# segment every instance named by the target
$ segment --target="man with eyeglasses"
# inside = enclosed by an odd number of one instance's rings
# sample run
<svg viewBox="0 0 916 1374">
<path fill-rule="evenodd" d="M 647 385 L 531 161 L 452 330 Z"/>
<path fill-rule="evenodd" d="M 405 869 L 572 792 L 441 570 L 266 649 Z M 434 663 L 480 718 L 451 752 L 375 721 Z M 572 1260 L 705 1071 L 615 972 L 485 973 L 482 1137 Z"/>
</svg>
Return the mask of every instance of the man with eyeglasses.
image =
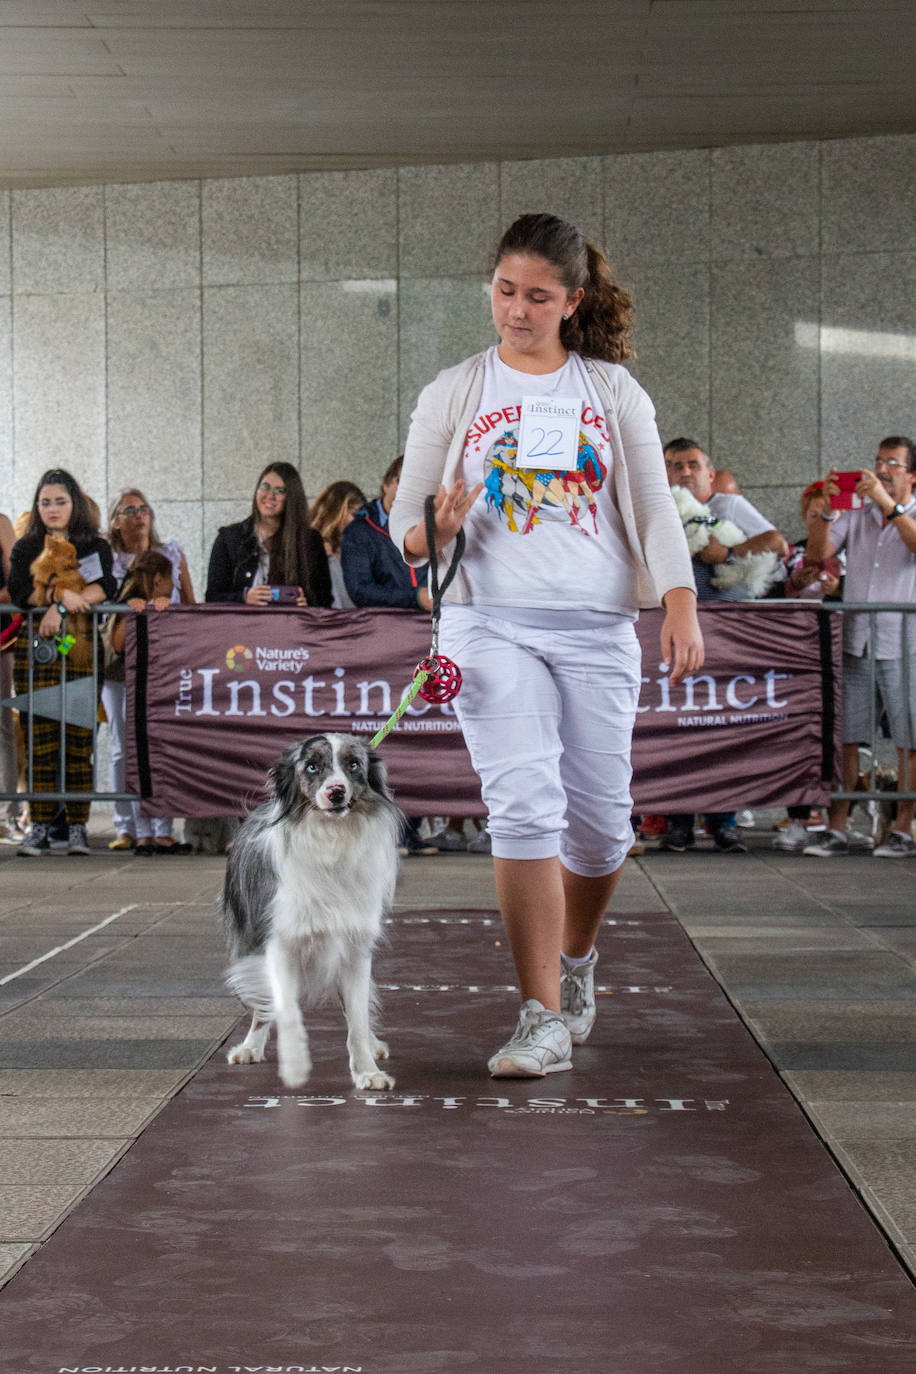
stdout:
<svg viewBox="0 0 916 1374">
<path fill-rule="evenodd" d="M 850 602 L 881 602 L 916 603 L 916 446 L 907 436 L 891 436 L 881 440 L 872 470 L 861 469 L 855 495 L 867 499 L 861 508 L 824 512 L 807 540 L 806 559 L 819 561 L 846 549 L 845 599 Z M 854 789 L 858 773 L 858 747 L 870 741 L 872 720 L 870 655 L 874 657 L 875 679 L 880 705 L 887 715 L 898 756 L 898 790 L 916 790 L 916 624 L 907 616 L 906 649 L 909 669 L 908 700 L 904 698 L 902 615 L 888 613 L 874 616 L 874 643 L 870 643 L 870 617 L 866 614 L 844 615 L 843 730 L 843 790 Z M 884 843 L 873 851 L 876 858 L 916 857 L 916 845 L 912 833 L 916 802 L 898 802 L 895 822 Z M 805 855 L 832 857 L 848 852 L 847 824 L 851 803 L 839 800 L 830 807 L 827 831 L 803 850 Z M 838 471 L 833 466 L 825 479 L 824 491 L 833 498 L 839 494 Z"/>
</svg>

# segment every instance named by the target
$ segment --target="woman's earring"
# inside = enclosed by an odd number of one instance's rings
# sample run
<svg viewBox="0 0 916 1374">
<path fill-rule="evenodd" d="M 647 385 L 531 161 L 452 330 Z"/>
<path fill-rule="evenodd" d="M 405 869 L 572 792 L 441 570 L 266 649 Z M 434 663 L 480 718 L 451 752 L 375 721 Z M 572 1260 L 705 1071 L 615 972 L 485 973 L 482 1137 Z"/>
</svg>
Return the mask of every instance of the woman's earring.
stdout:
<svg viewBox="0 0 916 1374">
<path fill-rule="evenodd" d="M 565 322 L 569 320 L 569 318 L 570 318 L 568 314 L 564 314 L 561 319 Z"/>
</svg>

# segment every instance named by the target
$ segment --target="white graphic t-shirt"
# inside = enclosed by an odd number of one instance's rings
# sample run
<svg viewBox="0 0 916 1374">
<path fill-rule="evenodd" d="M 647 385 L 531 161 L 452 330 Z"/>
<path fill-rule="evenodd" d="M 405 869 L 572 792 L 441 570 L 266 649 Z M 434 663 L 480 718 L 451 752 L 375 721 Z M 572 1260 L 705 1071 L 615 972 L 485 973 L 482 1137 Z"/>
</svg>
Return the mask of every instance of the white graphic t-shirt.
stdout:
<svg viewBox="0 0 916 1374">
<path fill-rule="evenodd" d="M 494 346 L 487 351 L 480 408 L 467 433 L 462 474 L 469 489 L 481 481 L 485 486 L 466 518 L 467 549 L 462 565 L 471 587 L 474 604 L 616 613 L 635 618 L 638 604 L 636 574 L 628 554 L 623 523 L 610 494 L 611 453 L 604 413 L 581 358 L 572 353 L 560 370 L 543 376 L 520 372 L 504 364 Z M 525 417 L 524 466 L 519 465 L 519 442 L 524 398 L 549 398 L 552 404 L 539 407 L 548 415 L 573 398 L 580 403 L 576 449 L 561 457 L 560 426 L 552 427 L 550 419 Z"/>
</svg>

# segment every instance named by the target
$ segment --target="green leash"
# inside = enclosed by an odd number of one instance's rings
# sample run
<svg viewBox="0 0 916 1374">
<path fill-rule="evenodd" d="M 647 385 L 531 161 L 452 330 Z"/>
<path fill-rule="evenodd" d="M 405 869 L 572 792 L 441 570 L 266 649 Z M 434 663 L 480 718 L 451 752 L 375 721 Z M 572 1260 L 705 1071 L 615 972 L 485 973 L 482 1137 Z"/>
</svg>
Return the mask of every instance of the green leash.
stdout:
<svg viewBox="0 0 916 1374">
<path fill-rule="evenodd" d="M 408 691 L 393 714 L 374 736 L 370 742 L 370 749 L 375 750 L 394 728 L 410 706 L 431 674 L 421 667 L 414 678 Z"/>
</svg>

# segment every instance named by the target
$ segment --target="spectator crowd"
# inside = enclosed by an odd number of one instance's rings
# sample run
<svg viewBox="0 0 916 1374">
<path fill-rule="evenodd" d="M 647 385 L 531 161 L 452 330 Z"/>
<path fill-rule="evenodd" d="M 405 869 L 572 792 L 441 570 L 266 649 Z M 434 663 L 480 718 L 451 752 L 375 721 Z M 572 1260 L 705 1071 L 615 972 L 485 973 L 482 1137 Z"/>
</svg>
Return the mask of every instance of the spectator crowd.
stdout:
<svg viewBox="0 0 916 1374">
<path fill-rule="evenodd" d="M 51 468 L 37 483 L 32 506 L 14 522 L 0 514 L 0 562 L 4 601 L 37 608 L 30 637 L 26 618 L 5 616 L 0 671 L 3 698 L 56 686 L 66 656 L 68 681 L 92 678 L 92 637 L 103 669 L 98 704 L 109 731 L 112 792 L 125 792 L 125 616 L 92 617 L 92 604 L 118 601 L 136 613 L 159 614 L 196 600 L 185 551 L 157 527 L 154 507 L 139 487 L 125 487 L 112 502 L 103 535 L 100 510 L 68 471 Z M 916 605 L 916 449 L 905 435 L 882 438 L 873 461 L 850 476 L 832 468 L 800 493 L 800 535 L 791 542 L 741 491 L 734 472 L 718 468 L 699 441 L 674 437 L 664 447 L 667 472 L 690 550 L 700 603 L 778 598 Z M 388 519 L 398 488 L 402 458 L 387 467 L 374 498 L 346 479 L 332 482 L 309 503 L 297 468 L 286 462 L 269 463 L 256 480 L 249 515 L 218 530 L 209 558 L 204 601 L 325 608 L 394 607 L 428 613 L 427 567 L 407 564 L 388 533 Z M 916 791 L 916 630 L 902 613 L 861 611 L 843 616 L 843 731 L 841 791 L 854 791 L 861 776 L 860 748 L 873 742 L 873 721 L 896 753 L 898 789 Z M 35 713 L 31 723 L 33 791 L 69 794 L 28 803 L 15 800 L 0 801 L 0 843 L 15 845 L 23 856 L 88 853 L 87 824 L 93 781 L 92 725 L 68 723 L 64 755 L 59 756 L 60 722 Z M 899 801 L 887 833 L 878 845 L 849 826 L 850 799 L 835 801 L 824 819 L 810 807 L 791 807 L 774 840 L 775 848 L 828 858 L 871 848 L 876 858 L 916 855 L 912 830 L 916 802 Z M 747 853 L 740 823 L 748 808 L 730 811 L 635 818 L 640 836 L 657 839 L 660 850 L 681 853 L 695 846 L 700 826 L 724 855 Z M 147 856 L 185 855 L 193 846 L 174 837 L 172 819 L 144 817 L 139 802 L 117 802 L 110 848 Z M 443 849 L 488 850 L 490 837 L 460 816 L 435 825 L 410 817 L 401 852 L 432 855 Z M 21 773 L 22 737 L 30 727 L 25 713 L 0 710 L 0 792 L 14 793 Z"/>
</svg>

